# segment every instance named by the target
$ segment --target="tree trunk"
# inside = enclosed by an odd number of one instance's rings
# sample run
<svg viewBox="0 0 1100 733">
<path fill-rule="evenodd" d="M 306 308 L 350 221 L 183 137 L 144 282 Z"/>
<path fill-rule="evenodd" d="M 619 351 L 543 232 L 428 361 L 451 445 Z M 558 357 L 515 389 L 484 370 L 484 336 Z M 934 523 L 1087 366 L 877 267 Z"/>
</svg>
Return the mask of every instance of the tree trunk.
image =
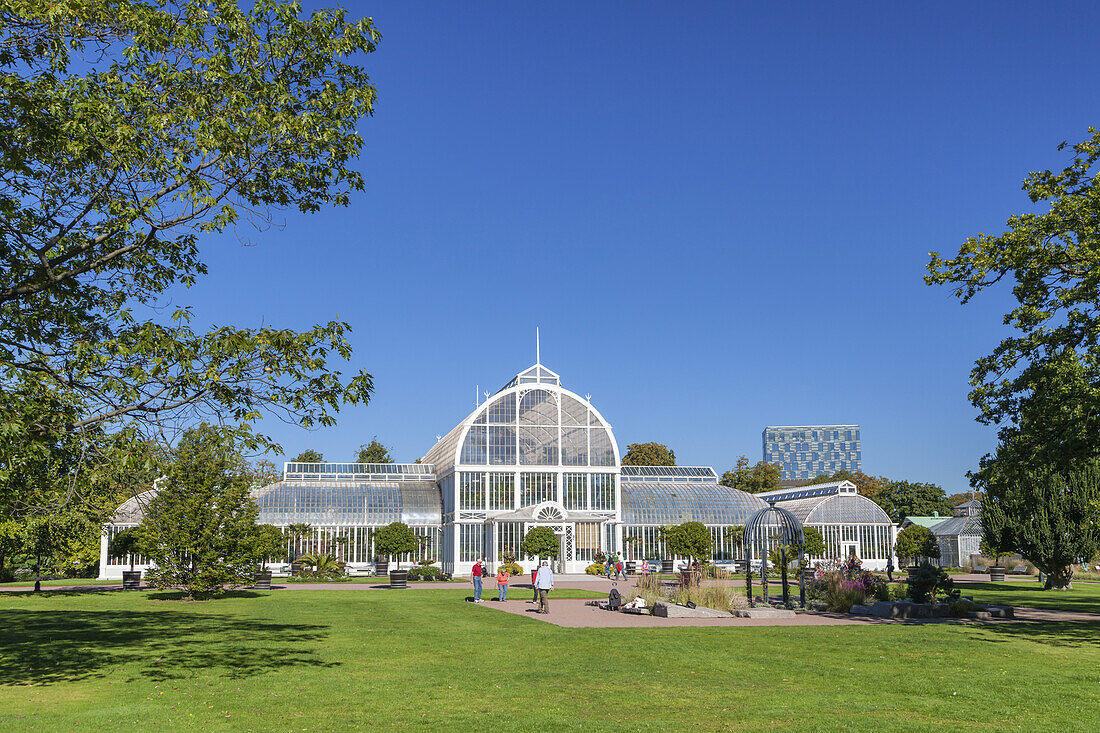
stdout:
<svg viewBox="0 0 1100 733">
<path fill-rule="evenodd" d="M 34 589 L 34 592 L 40 592 L 41 588 L 40 577 L 41 561 L 41 557 L 39 553 L 36 557 L 36 565 L 35 567 L 36 577 Z"/>
<path fill-rule="evenodd" d="M 1059 568 L 1051 572 L 1047 571 L 1044 588 L 1047 590 L 1058 589 L 1071 590 L 1072 586 L 1071 582 L 1073 574 L 1072 566 L 1068 566 L 1063 568 Z"/>
</svg>

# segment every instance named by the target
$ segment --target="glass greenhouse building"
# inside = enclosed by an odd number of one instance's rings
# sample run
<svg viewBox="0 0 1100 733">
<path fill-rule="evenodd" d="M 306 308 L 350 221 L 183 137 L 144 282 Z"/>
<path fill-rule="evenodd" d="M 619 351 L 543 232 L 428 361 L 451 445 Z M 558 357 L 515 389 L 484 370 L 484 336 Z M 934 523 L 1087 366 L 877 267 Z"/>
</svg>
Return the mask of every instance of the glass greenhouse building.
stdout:
<svg viewBox="0 0 1100 733">
<path fill-rule="evenodd" d="M 844 558 L 854 554 L 863 561 L 863 567 L 873 570 L 884 570 L 892 556 L 897 568 L 897 559 L 892 555 L 898 529 L 887 513 L 870 498 L 860 495 L 855 484 L 847 480 L 761 493 L 756 496 L 792 512 L 803 525 L 813 527 L 821 532 L 825 548 L 825 556 L 810 556 L 810 562 L 834 558 Z"/>
<path fill-rule="evenodd" d="M 559 538 L 558 572 L 582 573 L 599 551 L 620 551 L 628 561 L 677 562 L 668 556 L 657 532 L 662 526 L 698 520 L 713 532 L 716 561 L 736 559 L 741 552 L 728 528 L 744 524 L 755 511 L 766 506 L 763 498 L 720 485 L 715 471 L 708 467 L 623 467 L 612 427 L 588 400 L 562 387 L 559 375 L 538 363 L 514 377 L 439 440 L 417 464 L 286 463 L 282 480 L 254 491 L 260 522 L 282 527 L 309 524 L 309 530 L 288 539 L 287 558 L 318 550 L 332 551 L 355 572 L 372 572 L 377 558 L 372 541 L 374 529 L 398 520 L 405 523 L 424 539 L 418 553 L 393 560 L 406 563 L 435 557 L 447 573 L 467 574 L 478 557 L 486 557 L 493 567 L 510 554 L 529 572 L 536 560 L 522 556 L 518 548 L 526 532 L 536 526 L 548 526 Z M 878 548 L 878 534 L 865 534 L 866 502 L 879 511 L 871 525 L 886 515 L 866 497 L 844 495 L 820 514 L 825 526 L 844 526 L 845 511 L 853 511 L 853 526 L 839 530 L 838 543 L 854 532 L 860 548 Z M 108 556 L 109 540 L 122 529 L 141 522 L 143 504 L 155 494 L 155 488 L 122 504 L 101 537 L 101 578 L 119 578 L 131 559 Z M 271 568 L 279 572 L 288 563 L 279 559 Z M 817 524 L 813 510 L 802 521 Z"/>
</svg>

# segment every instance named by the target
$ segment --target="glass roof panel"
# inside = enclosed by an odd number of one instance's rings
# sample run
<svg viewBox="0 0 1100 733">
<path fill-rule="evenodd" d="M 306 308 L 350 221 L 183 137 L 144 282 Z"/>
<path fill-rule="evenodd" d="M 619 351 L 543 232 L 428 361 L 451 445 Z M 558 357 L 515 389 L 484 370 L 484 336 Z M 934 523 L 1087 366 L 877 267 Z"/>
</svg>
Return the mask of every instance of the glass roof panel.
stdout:
<svg viewBox="0 0 1100 733">
<path fill-rule="evenodd" d="M 698 477 L 707 477 L 718 478 L 713 468 L 707 467 L 679 466 L 633 466 L 623 465 L 620 472 L 624 477 L 629 476 Z"/>
<path fill-rule="evenodd" d="M 766 506 L 764 502 L 753 495 L 711 482 L 703 483 L 671 480 L 667 481 L 638 483 L 629 481 L 624 472 L 621 485 L 622 491 L 622 520 L 624 524 L 657 525 L 677 524 L 688 521 L 698 521 L 704 524 L 726 526 L 743 525 L 754 512 Z"/>
</svg>

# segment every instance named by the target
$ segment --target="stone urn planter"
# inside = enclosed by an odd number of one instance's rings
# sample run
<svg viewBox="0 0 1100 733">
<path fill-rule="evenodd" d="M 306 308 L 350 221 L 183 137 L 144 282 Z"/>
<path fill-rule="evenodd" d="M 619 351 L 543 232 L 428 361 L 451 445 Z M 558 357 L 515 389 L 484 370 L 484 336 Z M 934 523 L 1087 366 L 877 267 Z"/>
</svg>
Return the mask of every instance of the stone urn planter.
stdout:
<svg viewBox="0 0 1100 733">
<path fill-rule="evenodd" d="M 136 590 L 140 589 L 140 586 L 142 571 L 132 571 L 123 571 L 122 575 L 123 579 L 123 590 Z"/>
<path fill-rule="evenodd" d="M 262 590 L 271 590 L 272 571 L 268 570 L 261 572 L 254 573 L 254 584 L 252 588 Z"/>
<path fill-rule="evenodd" d="M 1006 570 L 1005 567 L 991 566 L 988 570 L 991 582 L 1005 582 L 1005 574 Z"/>
<path fill-rule="evenodd" d="M 390 584 L 390 589 L 402 589 L 407 588 L 408 571 L 402 570 L 393 570 L 389 572 Z"/>
</svg>

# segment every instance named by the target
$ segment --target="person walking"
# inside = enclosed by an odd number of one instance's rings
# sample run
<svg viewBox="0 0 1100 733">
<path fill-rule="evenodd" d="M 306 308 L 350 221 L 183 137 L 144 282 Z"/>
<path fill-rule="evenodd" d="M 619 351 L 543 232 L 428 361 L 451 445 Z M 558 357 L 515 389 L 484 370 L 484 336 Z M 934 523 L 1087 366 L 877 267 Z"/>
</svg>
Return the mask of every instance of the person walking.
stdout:
<svg viewBox="0 0 1100 733">
<path fill-rule="evenodd" d="M 626 581 L 626 574 L 624 568 L 624 564 L 621 556 L 616 555 L 616 570 L 615 577 L 617 581 L 621 575 L 622 580 Z"/>
<path fill-rule="evenodd" d="M 532 580 L 533 596 L 532 603 L 538 603 L 539 597 L 537 582 L 537 578 L 539 570 L 537 565 L 532 571 Z"/>
<path fill-rule="evenodd" d="M 483 572 L 483 558 L 479 558 L 475 563 L 472 570 L 472 580 L 474 588 L 474 603 L 481 603 Z"/>
<path fill-rule="evenodd" d="M 510 575 L 502 566 L 498 571 L 496 579 L 498 590 L 498 601 L 502 602 L 507 600 L 507 594 Z"/>
<path fill-rule="evenodd" d="M 888 582 L 892 582 L 893 578 L 892 578 L 894 567 L 892 557 L 890 557 L 887 564 L 886 571 L 887 572 Z"/>
<path fill-rule="evenodd" d="M 648 583 L 648 576 L 650 569 L 650 567 L 647 559 L 643 559 L 641 567 L 642 579 L 642 587 L 646 587 Z"/>
<path fill-rule="evenodd" d="M 607 579 L 611 579 L 612 575 L 613 561 L 613 556 L 609 553 L 606 557 L 606 561 L 605 572 Z"/>
<path fill-rule="evenodd" d="M 549 614 L 548 593 L 553 589 L 554 583 L 554 579 L 553 572 L 548 565 L 547 561 L 543 561 L 538 571 L 536 582 L 536 586 L 539 598 L 539 608 L 537 612 L 543 614 Z"/>
</svg>

